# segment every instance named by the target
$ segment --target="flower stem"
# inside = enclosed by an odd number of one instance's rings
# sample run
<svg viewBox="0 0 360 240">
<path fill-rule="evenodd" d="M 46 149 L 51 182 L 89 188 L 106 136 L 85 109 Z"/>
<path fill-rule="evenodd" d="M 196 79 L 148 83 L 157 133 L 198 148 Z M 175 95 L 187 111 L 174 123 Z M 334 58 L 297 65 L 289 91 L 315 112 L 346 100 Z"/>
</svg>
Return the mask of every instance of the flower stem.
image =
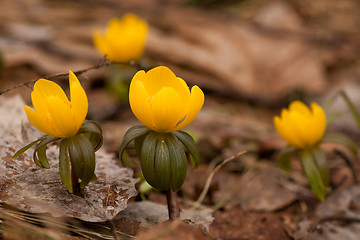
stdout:
<svg viewBox="0 0 360 240">
<path fill-rule="evenodd" d="M 170 187 L 167 191 L 167 198 L 168 210 L 169 218 L 172 222 L 180 217 L 180 210 L 177 199 L 177 194 L 172 191 Z"/>
<path fill-rule="evenodd" d="M 71 175 L 73 191 L 73 194 L 83 197 L 84 197 L 84 194 L 81 188 L 80 187 L 79 179 L 76 174 L 72 166 L 71 171 Z"/>
</svg>

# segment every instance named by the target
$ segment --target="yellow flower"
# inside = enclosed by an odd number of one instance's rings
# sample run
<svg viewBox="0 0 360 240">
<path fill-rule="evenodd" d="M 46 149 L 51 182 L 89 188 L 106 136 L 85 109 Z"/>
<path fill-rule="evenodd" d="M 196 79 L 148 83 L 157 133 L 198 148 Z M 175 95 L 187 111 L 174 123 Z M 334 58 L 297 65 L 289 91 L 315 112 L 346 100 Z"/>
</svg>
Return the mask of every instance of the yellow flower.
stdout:
<svg viewBox="0 0 360 240">
<path fill-rule="evenodd" d="M 148 27 L 146 22 L 139 19 L 136 15 L 130 14 L 126 14 L 121 20 L 117 19 L 111 19 L 108 25 L 106 33 L 102 34 L 97 30 L 94 34 L 94 43 L 98 50 L 107 57 L 110 61 L 114 61 L 126 63 L 132 60 L 138 60 L 142 55 L 144 51 L 146 39 L 147 31 Z"/>
<path fill-rule="evenodd" d="M 294 101 L 289 105 L 289 110 L 283 109 L 281 113 L 281 117 L 274 117 L 274 121 L 275 127 L 279 134 L 291 145 L 297 148 L 302 149 L 310 148 L 314 146 L 320 142 L 324 135 L 326 127 L 326 116 L 324 110 L 317 104 L 313 102 L 310 109 L 303 103 L 299 101 Z"/>
<path fill-rule="evenodd" d="M 129 92 L 129 100 L 131 108 L 136 117 L 146 126 L 154 131 L 163 133 L 176 131 L 184 127 L 193 121 L 203 106 L 204 100 L 204 95 L 201 89 L 197 86 L 193 86 L 190 93 L 189 88 L 184 80 L 178 77 L 169 69 L 163 66 L 159 66 L 148 71 L 147 73 L 142 70 L 136 73 L 131 82 Z"/>
<path fill-rule="evenodd" d="M 25 111 L 30 122 L 40 131 L 53 136 L 61 138 L 67 138 L 76 134 L 86 117 L 88 109 L 88 102 L 86 94 L 75 74 L 71 71 L 69 71 L 69 81 L 71 102 L 69 101 L 66 95 L 60 86 L 53 82 L 45 79 L 39 79 L 35 84 L 31 96 L 32 102 L 35 110 L 27 106 L 24 107 Z"/>
</svg>

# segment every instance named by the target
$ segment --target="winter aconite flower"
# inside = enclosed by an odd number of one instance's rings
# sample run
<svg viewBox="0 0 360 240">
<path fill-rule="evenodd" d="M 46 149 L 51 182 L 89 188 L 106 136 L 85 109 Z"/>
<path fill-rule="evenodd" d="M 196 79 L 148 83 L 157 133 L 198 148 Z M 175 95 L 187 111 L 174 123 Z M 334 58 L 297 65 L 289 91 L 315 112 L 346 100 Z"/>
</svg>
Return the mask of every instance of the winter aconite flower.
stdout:
<svg viewBox="0 0 360 240">
<path fill-rule="evenodd" d="M 318 104 L 314 103 L 311 104 L 311 108 L 309 108 L 303 103 L 299 101 L 295 101 L 290 104 L 289 109 L 283 109 L 280 117 L 276 116 L 274 120 L 275 127 L 279 134 L 291 145 L 297 148 L 301 149 L 310 148 L 314 146 L 319 143 L 324 135 L 326 127 L 326 116 L 324 111 Z"/>
<path fill-rule="evenodd" d="M 65 93 L 60 86 L 53 82 L 45 79 L 40 79 L 35 83 L 33 92 L 31 93 L 31 97 L 35 110 L 26 105 L 24 108 L 29 120 L 37 129 L 46 134 L 61 138 L 67 138 L 76 134 L 86 117 L 88 109 L 88 102 L 86 94 L 80 83 L 74 73 L 70 71 L 69 74 L 70 98 L 70 102 Z"/>
<path fill-rule="evenodd" d="M 96 122 L 85 120 L 88 109 L 88 102 L 86 94 L 80 83 L 74 73 L 70 71 L 69 72 L 70 101 L 60 86 L 53 82 L 45 79 L 41 79 L 36 82 L 31 97 L 35 110 L 27 106 L 24 107 L 25 111 L 30 122 L 39 130 L 46 134 L 38 139 L 27 145 L 15 153 L 13 157 L 15 158 L 36 144 L 33 156 L 34 161 L 39 167 L 50 168 L 46 154 L 46 145 L 60 139 L 59 170 L 61 179 L 70 193 L 80 194 L 80 190 L 86 186 L 90 181 L 96 179 L 95 172 L 95 153 L 101 146 L 103 141 L 101 128 Z"/>
<path fill-rule="evenodd" d="M 191 91 L 184 80 L 176 76 L 171 70 L 163 66 L 152 68 L 149 72 L 139 71 L 133 78 L 130 85 L 129 98 L 131 108 L 136 117 L 146 126 L 154 131 L 163 133 L 176 131 L 184 127 L 193 121 L 201 109 L 204 102 L 204 95 L 200 88 L 197 86 L 192 87 Z"/>
<path fill-rule="evenodd" d="M 325 134 L 327 122 L 324 110 L 317 103 L 312 103 L 309 109 L 302 101 L 295 101 L 290 104 L 289 109 L 283 109 L 280 117 L 278 116 L 274 117 L 274 125 L 279 134 L 288 142 L 289 146 L 282 150 L 278 158 L 278 162 L 280 166 L 287 170 L 291 170 L 291 157 L 294 152 L 299 152 L 301 163 L 312 190 L 318 199 L 324 200 L 329 184 L 330 173 L 325 153 L 320 147 L 321 142 L 334 142 L 339 143 L 345 146 L 356 155 L 357 151 L 356 145 L 349 139 L 347 137 L 340 134 Z"/>
<path fill-rule="evenodd" d="M 185 179 L 187 170 L 187 156 L 184 150 L 186 149 L 189 153 L 189 159 L 195 169 L 197 165 L 199 156 L 194 139 L 188 133 L 179 130 L 193 121 L 203 106 L 204 100 L 204 95 L 200 88 L 196 86 L 192 87 L 191 91 L 184 80 L 176 76 L 171 70 L 164 66 L 160 66 L 150 70 L 148 72 L 142 71 L 137 72 L 131 81 L 129 93 L 129 100 L 131 108 L 136 117 L 146 126 L 135 126 L 129 129 L 124 136 L 122 144 L 120 148 L 120 157 L 123 165 L 130 167 L 137 167 L 136 163 L 128 156 L 125 149 L 128 144 L 135 139 L 135 149 L 140 161 L 144 178 L 154 188 L 167 191 L 170 220 L 179 217 L 179 209 L 173 196 L 172 191 L 177 192 L 181 187 Z"/>
<path fill-rule="evenodd" d="M 126 14 L 121 20 L 117 19 L 111 19 L 106 30 L 105 34 L 103 34 L 99 31 L 94 32 L 94 43 L 97 48 L 102 54 L 106 56 L 108 60 L 113 61 L 124 63 L 134 60 L 138 60 L 142 55 L 144 51 L 145 46 L 148 27 L 146 22 L 140 19 L 134 14 Z"/>
</svg>

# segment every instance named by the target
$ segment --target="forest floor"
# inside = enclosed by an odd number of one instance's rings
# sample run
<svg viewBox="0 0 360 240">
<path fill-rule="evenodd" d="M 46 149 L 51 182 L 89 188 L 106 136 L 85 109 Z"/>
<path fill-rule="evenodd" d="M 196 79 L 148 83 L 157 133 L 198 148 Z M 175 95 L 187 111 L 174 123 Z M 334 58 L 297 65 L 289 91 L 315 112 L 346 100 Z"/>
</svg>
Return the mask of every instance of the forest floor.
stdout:
<svg viewBox="0 0 360 240">
<path fill-rule="evenodd" d="M 330 188 L 324 202 L 318 201 L 311 191 L 296 154 L 293 159 L 293 171 L 285 172 L 277 166 L 276 159 L 279 151 L 287 145 L 274 130 L 273 118 L 293 100 L 299 99 L 309 103 L 316 101 L 321 105 L 341 91 L 345 91 L 358 109 L 360 109 L 359 59 L 360 53 L 360 2 L 353 0 L 334 1 L 322 0 L 283 1 L 247 0 L 178 0 L 174 1 L 158 0 L 141 1 L 91 0 L 64 1 L 56 0 L 0 1 L 0 75 L 0 137 L 0 173 L 0 236 L 6 239 L 112 239 L 111 229 L 116 230 L 120 239 L 215 239 L 288 240 L 292 239 L 317 240 L 358 240 L 360 233 L 360 187 L 356 176 L 360 171 L 359 160 L 353 157 L 343 148 L 335 144 L 323 144 L 329 163 L 331 174 Z M 104 29 L 109 19 L 113 17 L 121 18 L 127 12 L 133 12 L 149 23 L 149 32 L 145 54 L 139 64 L 147 69 L 160 65 L 167 66 L 191 85 L 197 85 L 205 92 L 205 104 L 195 121 L 186 128 L 196 137 L 200 154 L 200 166 L 194 170 L 189 166 L 186 180 L 178 195 L 182 213 L 190 217 L 170 232 L 171 224 L 166 221 L 166 197 L 164 193 L 152 190 L 145 193 L 146 202 L 130 188 L 122 210 L 112 220 L 113 225 L 81 205 L 71 206 L 61 216 L 51 210 L 50 202 L 37 202 L 54 188 L 36 191 L 36 202 L 23 196 L 28 179 L 19 175 L 35 171 L 36 165 L 23 166 L 16 179 L 12 176 L 16 163 L 8 156 L 38 133 L 27 124 L 22 111 L 22 104 L 31 105 L 30 95 L 34 81 L 43 77 L 94 67 L 78 76 L 88 95 L 89 103 L 88 118 L 99 122 L 104 131 L 104 145 L 98 158 L 105 176 L 113 176 L 106 159 L 111 158 L 117 169 L 122 167 L 116 158 L 125 130 L 138 123 L 120 90 L 115 88 L 123 79 L 129 80 L 139 69 L 135 66 L 103 66 L 102 56 L 93 46 L 92 35 L 95 29 Z M 336 119 L 327 127 L 327 131 L 341 132 L 360 144 L 359 129 L 344 101 L 339 96 L 327 111 L 328 116 L 337 115 Z M 198 199 L 212 171 L 225 159 L 229 160 L 214 175 L 198 212 L 187 212 Z M 135 183 L 131 171 L 119 170 L 124 177 L 118 182 Z M 66 87 L 68 76 L 50 79 Z M 335 153 L 336 149 L 342 151 L 350 160 L 351 164 Z M 10 186 L 23 186 L 17 191 L 10 191 Z M 21 161 L 32 160 L 26 155 Z M 56 165 L 56 156 L 50 155 Z"/>
</svg>

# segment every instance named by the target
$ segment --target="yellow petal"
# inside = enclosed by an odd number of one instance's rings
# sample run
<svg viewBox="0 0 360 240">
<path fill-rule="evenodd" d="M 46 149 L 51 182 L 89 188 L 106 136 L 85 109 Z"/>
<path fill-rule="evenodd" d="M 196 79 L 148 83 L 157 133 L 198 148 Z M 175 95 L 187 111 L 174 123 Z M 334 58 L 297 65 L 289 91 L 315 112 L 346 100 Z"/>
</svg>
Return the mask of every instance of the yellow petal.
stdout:
<svg viewBox="0 0 360 240">
<path fill-rule="evenodd" d="M 181 101 L 179 96 L 176 91 L 172 88 L 168 87 L 164 87 L 156 94 L 151 102 L 152 113 L 154 128 L 155 131 L 160 132 L 169 132 L 174 131 L 176 124 L 185 116 L 181 114 L 183 114 L 184 110 L 184 106 Z"/>
<path fill-rule="evenodd" d="M 312 129 L 314 136 L 314 142 L 317 142 L 321 140 L 325 132 L 326 128 L 326 115 L 324 111 L 318 104 L 314 103 L 311 104 L 311 109 L 313 114 L 313 118 L 312 119 L 313 125 Z"/>
<path fill-rule="evenodd" d="M 303 117 L 299 112 L 287 110 L 288 109 L 283 109 L 281 112 L 281 117 L 282 123 L 287 132 L 286 134 L 287 138 L 284 138 L 289 144 L 299 148 L 302 148 L 304 145 L 304 141 L 306 142 L 306 138 L 304 139 L 303 134 L 304 136 L 304 133 L 306 137 L 306 128 L 304 130 L 303 126 L 306 119 L 303 118 Z"/>
<path fill-rule="evenodd" d="M 32 91 L 31 94 L 32 103 L 37 113 L 41 115 L 46 116 L 48 112 L 47 105 L 42 97 L 41 93 L 37 91 Z"/>
<path fill-rule="evenodd" d="M 107 38 L 116 37 L 116 33 L 117 34 L 122 31 L 123 27 L 124 29 L 124 24 L 123 26 L 122 21 L 116 18 L 113 18 L 109 21 L 106 33 Z"/>
<path fill-rule="evenodd" d="M 288 110 L 284 108 L 285 109 L 282 109 L 280 117 L 283 122 L 288 122 L 292 120 L 288 118 L 291 116 L 290 115 Z"/>
<path fill-rule="evenodd" d="M 153 68 L 146 73 L 147 77 L 142 80 L 145 88 L 150 96 L 153 96 L 158 92 L 164 87 L 169 87 L 174 89 L 178 94 L 181 99 L 185 99 L 189 97 L 190 93 L 189 89 L 185 81 L 180 78 L 176 77 L 174 73 L 168 68 L 164 66 L 161 66 Z"/>
<path fill-rule="evenodd" d="M 178 77 L 177 76 L 178 84 L 176 84 L 180 86 L 176 86 L 177 91 L 182 101 L 184 101 L 184 103 L 189 100 L 190 96 L 191 95 L 190 90 L 187 84 L 182 78 Z"/>
<path fill-rule="evenodd" d="M 274 119 L 274 124 L 277 131 L 282 138 L 289 144 L 296 147 L 300 147 L 301 146 L 301 142 L 299 140 L 294 134 L 292 131 L 287 125 L 285 121 L 276 116 Z"/>
<path fill-rule="evenodd" d="M 140 121 L 145 125 L 150 128 L 154 130 L 154 127 L 151 113 L 150 100 L 142 82 L 133 80 L 130 85 L 129 94 L 129 100 L 130 106 L 134 114 L 137 118 Z M 139 76 L 146 73 L 143 71 L 139 71 L 134 77 Z"/>
<path fill-rule="evenodd" d="M 122 19 L 122 23 L 126 26 L 130 26 L 137 25 L 140 21 L 142 22 L 136 15 L 131 13 L 128 13 L 124 15 Z"/>
<path fill-rule="evenodd" d="M 130 87 L 131 89 L 131 85 L 133 82 L 140 81 L 144 86 L 145 87 L 144 83 L 145 81 L 146 83 L 147 79 L 148 76 L 144 70 L 141 70 L 137 72 L 132 79 L 132 80 L 130 84 Z"/>
<path fill-rule="evenodd" d="M 289 116 L 289 121 L 286 123 L 289 128 L 289 129 L 296 139 L 297 145 L 297 147 L 302 148 L 313 145 L 312 144 L 312 139 L 309 133 L 311 130 L 311 122 L 307 117 L 303 115 L 298 112 L 292 111 L 289 112 L 290 118 Z"/>
<path fill-rule="evenodd" d="M 55 131 L 55 130 L 51 128 L 43 117 L 43 116 L 34 111 L 33 109 L 27 106 L 24 106 L 24 109 L 30 123 L 40 131 L 46 134 L 54 136 L 58 136 L 59 133 Z"/>
<path fill-rule="evenodd" d="M 300 114 L 310 118 L 312 114 L 310 110 L 303 102 L 299 101 L 294 101 L 290 104 L 289 109 L 289 111 L 292 112 L 296 112 L 300 113 Z"/>
<path fill-rule="evenodd" d="M 49 125 L 57 130 L 60 134 L 58 137 L 65 138 L 70 137 L 76 134 L 78 129 L 77 128 L 75 120 L 73 114 L 72 116 L 71 106 L 69 101 L 64 101 L 58 97 L 56 96 L 51 96 L 45 101 L 48 105 L 50 116 L 51 116 Z"/>
<path fill-rule="evenodd" d="M 63 101 L 67 101 L 68 100 L 66 95 L 61 87 L 55 83 L 51 81 L 44 79 L 40 79 L 35 83 L 33 92 L 31 94 L 32 102 L 35 109 L 39 114 L 47 114 L 48 110 L 44 100 L 48 98 L 50 96 L 56 96 L 63 100 Z"/>
<path fill-rule="evenodd" d="M 282 119 L 279 118 L 281 117 L 275 116 L 274 119 L 273 118 L 275 128 L 281 137 L 287 142 L 291 145 L 295 144 L 294 143 L 293 139 L 291 137 L 287 128 Z"/>
<path fill-rule="evenodd" d="M 191 94 L 189 100 L 186 105 L 185 112 L 186 115 L 184 120 L 177 125 L 175 129 L 176 130 L 178 130 L 186 126 L 194 120 L 200 111 L 204 103 L 204 95 L 201 89 L 197 86 L 193 86 L 191 90 Z"/>
<path fill-rule="evenodd" d="M 75 74 L 71 71 L 69 71 L 69 81 L 71 100 L 72 113 L 75 119 L 76 127 L 77 131 L 79 129 L 86 117 L 88 110 L 88 100 L 85 92 L 77 78 Z"/>
<path fill-rule="evenodd" d="M 124 55 L 127 55 L 128 60 L 136 60 L 140 58 L 144 51 L 146 41 L 147 31 L 147 27 L 148 29 L 147 23 L 138 18 L 136 15 L 130 14 L 126 14 L 123 19 L 123 29 L 121 39 L 124 41 L 120 44 L 123 48 Z"/>
</svg>

